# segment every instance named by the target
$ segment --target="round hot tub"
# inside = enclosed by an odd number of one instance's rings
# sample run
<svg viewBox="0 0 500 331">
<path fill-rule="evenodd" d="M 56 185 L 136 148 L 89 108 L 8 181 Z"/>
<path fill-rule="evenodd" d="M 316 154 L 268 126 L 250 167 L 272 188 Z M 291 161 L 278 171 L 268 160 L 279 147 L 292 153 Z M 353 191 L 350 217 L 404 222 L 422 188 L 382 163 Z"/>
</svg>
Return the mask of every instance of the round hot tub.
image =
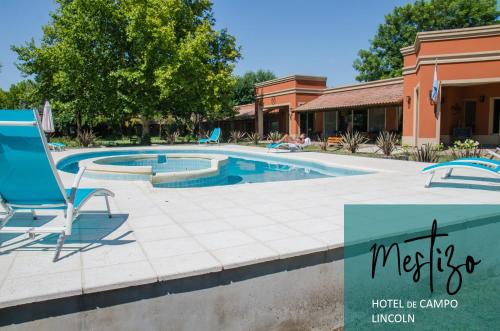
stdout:
<svg viewBox="0 0 500 331">
<path fill-rule="evenodd" d="M 165 186 L 178 187 L 187 187 L 197 185 L 201 181 L 206 182 L 212 180 L 216 180 L 222 176 L 229 158 L 224 155 L 192 154 L 170 154 L 141 154 L 112 156 L 93 158 L 80 161 L 78 166 L 86 168 L 85 176 L 93 178 L 104 179 L 137 180 L 150 180 L 153 184 L 160 183 Z"/>
</svg>

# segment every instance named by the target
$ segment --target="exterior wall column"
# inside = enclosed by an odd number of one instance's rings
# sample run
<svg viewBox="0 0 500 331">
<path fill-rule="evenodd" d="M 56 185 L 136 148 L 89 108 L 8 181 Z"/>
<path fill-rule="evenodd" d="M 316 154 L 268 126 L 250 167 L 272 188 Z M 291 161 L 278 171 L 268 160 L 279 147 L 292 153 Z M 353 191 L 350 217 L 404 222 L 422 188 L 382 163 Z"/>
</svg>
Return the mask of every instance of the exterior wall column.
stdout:
<svg viewBox="0 0 500 331">
<path fill-rule="evenodd" d="M 261 106 L 257 104 L 257 131 L 260 137 L 263 138 L 264 136 L 264 131 L 263 114 L 263 110 Z"/>
<path fill-rule="evenodd" d="M 436 104 L 431 101 L 430 93 L 432 89 L 432 83 L 433 67 L 428 66 L 421 70 L 421 73 L 419 77 L 419 105 L 417 109 L 416 141 L 416 146 L 421 146 L 428 143 L 433 144 L 438 144 L 440 139 L 439 135 L 439 122 L 438 105 L 440 101 Z"/>
<path fill-rule="evenodd" d="M 299 113 L 295 112 L 293 112 L 293 108 L 290 108 L 290 119 L 289 134 L 292 135 L 298 135 L 299 133 Z"/>
<path fill-rule="evenodd" d="M 440 144 L 441 142 L 441 98 L 442 94 L 441 85 L 440 83 L 438 93 L 438 98 L 436 106 L 436 144 Z"/>
</svg>

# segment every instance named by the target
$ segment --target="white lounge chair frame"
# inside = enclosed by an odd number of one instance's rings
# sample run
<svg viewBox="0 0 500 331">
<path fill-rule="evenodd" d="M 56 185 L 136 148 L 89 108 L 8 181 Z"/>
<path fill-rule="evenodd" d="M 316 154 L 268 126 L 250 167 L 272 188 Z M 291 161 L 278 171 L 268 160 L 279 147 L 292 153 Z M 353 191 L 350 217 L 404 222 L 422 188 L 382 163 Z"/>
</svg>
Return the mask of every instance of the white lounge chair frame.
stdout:
<svg viewBox="0 0 500 331">
<path fill-rule="evenodd" d="M 54 261 L 58 260 L 65 238 L 72 234 L 72 225 L 80 213 L 80 209 L 91 197 L 98 196 L 103 196 L 105 200 L 108 217 L 112 218 L 109 201 L 108 197 L 114 197 L 114 193 L 106 189 L 97 189 L 80 202 L 77 209 L 74 205 L 77 191 L 86 168 L 81 166 L 73 182 L 69 196 L 68 197 L 48 149 L 46 140 L 44 135 L 40 128 L 38 115 L 36 111 L 37 121 L 0 121 L 0 126 L 34 126 L 38 128 L 49 163 L 62 195 L 65 199 L 65 203 L 59 204 L 23 205 L 7 203 L 0 194 L 0 204 L 6 212 L 0 214 L 4 216 L 0 221 L 0 233 L 27 233 L 30 238 L 34 238 L 36 234 L 59 233 Z M 64 226 L 40 227 L 5 227 L 18 210 L 30 210 L 36 220 L 35 209 L 53 209 L 55 210 L 64 209 Z"/>
</svg>

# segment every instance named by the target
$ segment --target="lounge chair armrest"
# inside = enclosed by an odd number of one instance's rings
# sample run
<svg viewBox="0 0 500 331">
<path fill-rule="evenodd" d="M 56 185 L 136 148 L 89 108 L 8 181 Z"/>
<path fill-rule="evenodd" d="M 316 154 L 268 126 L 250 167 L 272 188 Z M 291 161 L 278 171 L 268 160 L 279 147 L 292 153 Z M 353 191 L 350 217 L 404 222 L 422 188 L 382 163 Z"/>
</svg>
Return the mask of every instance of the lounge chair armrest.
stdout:
<svg viewBox="0 0 500 331">
<path fill-rule="evenodd" d="M 74 180 L 72 185 L 70 194 L 68 198 L 69 198 L 69 202 L 73 204 L 75 199 L 76 193 L 83 175 L 86 169 L 86 167 L 85 166 L 81 166 Z"/>
<path fill-rule="evenodd" d="M 498 158 L 499 160 L 500 158 L 500 154 L 496 153 L 500 151 L 498 148 L 496 150 L 497 152 L 489 150 L 487 150 L 487 153 L 494 157 Z"/>
</svg>

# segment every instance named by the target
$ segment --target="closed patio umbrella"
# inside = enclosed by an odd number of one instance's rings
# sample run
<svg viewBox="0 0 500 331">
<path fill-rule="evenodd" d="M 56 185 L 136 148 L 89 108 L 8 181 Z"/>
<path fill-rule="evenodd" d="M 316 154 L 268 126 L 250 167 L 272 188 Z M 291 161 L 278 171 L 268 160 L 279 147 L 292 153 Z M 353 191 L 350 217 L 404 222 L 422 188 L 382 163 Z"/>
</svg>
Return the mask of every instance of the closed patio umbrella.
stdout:
<svg viewBox="0 0 500 331">
<path fill-rule="evenodd" d="M 54 126 L 52 113 L 51 106 L 48 100 L 47 102 L 46 100 L 43 111 L 42 124 L 42 129 L 47 133 L 51 133 L 55 131 Z"/>
</svg>

